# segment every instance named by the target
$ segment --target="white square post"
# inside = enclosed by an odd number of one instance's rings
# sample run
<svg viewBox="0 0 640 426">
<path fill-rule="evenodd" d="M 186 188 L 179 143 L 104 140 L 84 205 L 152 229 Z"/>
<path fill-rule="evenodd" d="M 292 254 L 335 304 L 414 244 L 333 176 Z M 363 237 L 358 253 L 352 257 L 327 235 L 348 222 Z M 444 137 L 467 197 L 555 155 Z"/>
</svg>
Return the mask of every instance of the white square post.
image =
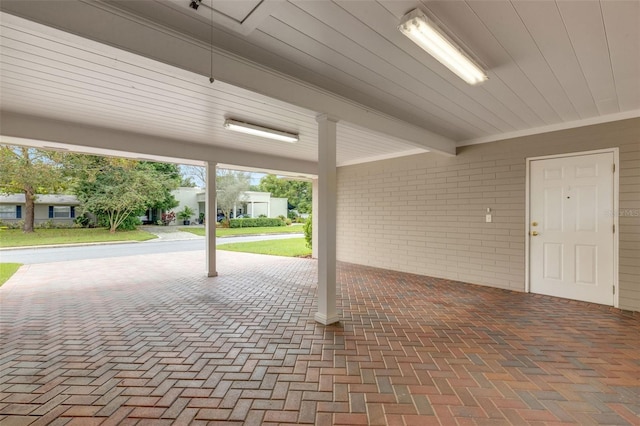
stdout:
<svg viewBox="0 0 640 426">
<path fill-rule="evenodd" d="M 216 222 L 217 218 L 216 189 L 216 175 L 217 163 L 213 162 L 207 162 L 206 167 L 206 219 L 205 223 L 206 235 L 206 272 L 208 277 L 215 277 L 218 275 L 216 267 Z"/>
<path fill-rule="evenodd" d="M 336 228 L 337 194 L 336 147 L 337 137 L 337 119 L 326 115 L 320 115 L 316 117 L 318 124 L 318 197 L 317 212 L 314 212 L 314 217 L 317 216 L 318 278 L 318 311 L 315 315 L 314 319 L 321 324 L 328 325 L 339 321 L 336 308 Z"/>
<path fill-rule="evenodd" d="M 318 197 L 319 199 L 318 190 L 318 177 L 312 179 L 312 258 L 317 259 L 318 257 Z"/>
</svg>

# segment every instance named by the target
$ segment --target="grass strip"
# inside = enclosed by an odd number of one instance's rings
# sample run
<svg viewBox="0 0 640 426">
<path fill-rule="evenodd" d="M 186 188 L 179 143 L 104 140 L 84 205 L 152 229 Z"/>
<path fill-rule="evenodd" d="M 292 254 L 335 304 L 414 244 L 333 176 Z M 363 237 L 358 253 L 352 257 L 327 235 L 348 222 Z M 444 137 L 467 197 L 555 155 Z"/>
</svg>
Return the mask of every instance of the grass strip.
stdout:
<svg viewBox="0 0 640 426">
<path fill-rule="evenodd" d="M 299 225 L 291 225 L 293 226 L 271 227 L 258 227 L 236 228 L 216 228 L 216 236 L 221 237 L 241 235 L 277 234 L 299 233 L 303 233 L 303 227 Z M 188 232 L 200 236 L 205 236 L 205 228 L 200 228 L 180 227 L 180 231 Z"/>
<path fill-rule="evenodd" d="M 0 287 L 13 276 L 13 275 L 23 264 L 17 263 L 0 263 Z"/>
<path fill-rule="evenodd" d="M 111 234 L 108 229 L 100 228 L 87 229 L 85 228 L 74 228 L 66 229 L 37 229 L 32 233 L 23 233 L 20 229 L 0 230 L 0 247 L 22 247 L 44 245 L 73 244 L 83 243 L 104 242 L 144 241 L 156 238 L 156 236 L 147 232 L 138 230 L 134 231 L 118 231 Z"/>
<path fill-rule="evenodd" d="M 311 254 L 311 249 L 307 248 L 304 238 L 286 238 L 286 239 L 236 243 L 222 244 L 217 246 L 217 250 L 222 250 L 260 254 L 291 257 L 304 257 Z"/>
</svg>

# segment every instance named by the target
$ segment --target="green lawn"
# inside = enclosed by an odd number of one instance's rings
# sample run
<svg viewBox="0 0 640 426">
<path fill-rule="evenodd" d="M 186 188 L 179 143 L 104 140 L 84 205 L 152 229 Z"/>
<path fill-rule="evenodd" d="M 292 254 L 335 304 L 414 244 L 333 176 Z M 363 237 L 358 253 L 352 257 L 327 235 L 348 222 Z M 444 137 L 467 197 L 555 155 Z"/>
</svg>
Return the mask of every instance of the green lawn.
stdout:
<svg viewBox="0 0 640 426">
<path fill-rule="evenodd" d="M 0 287 L 19 269 L 22 264 L 18 263 L 0 263 Z"/>
<path fill-rule="evenodd" d="M 25 234 L 20 229 L 0 230 L 0 247 L 20 247 L 40 245 L 49 245 L 100 242 L 131 241 L 143 241 L 156 238 L 156 236 L 144 231 L 118 231 L 111 235 L 107 229 L 97 228 L 93 229 L 75 228 L 73 229 L 37 229 L 33 234 Z"/>
<path fill-rule="evenodd" d="M 291 225 L 293 226 L 271 227 L 258 227 L 236 228 L 216 228 L 216 236 L 221 237 L 241 235 L 270 234 L 293 233 L 303 233 L 303 227 L 299 225 Z M 190 232 L 196 235 L 205 236 L 205 228 L 198 228 L 180 227 L 180 231 Z"/>
<path fill-rule="evenodd" d="M 280 256 L 293 257 L 301 257 L 311 255 L 311 249 L 306 248 L 305 238 L 287 238 L 289 239 L 274 240 L 251 242 L 237 243 L 221 244 L 217 246 L 217 250 L 223 250 Z"/>
</svg>

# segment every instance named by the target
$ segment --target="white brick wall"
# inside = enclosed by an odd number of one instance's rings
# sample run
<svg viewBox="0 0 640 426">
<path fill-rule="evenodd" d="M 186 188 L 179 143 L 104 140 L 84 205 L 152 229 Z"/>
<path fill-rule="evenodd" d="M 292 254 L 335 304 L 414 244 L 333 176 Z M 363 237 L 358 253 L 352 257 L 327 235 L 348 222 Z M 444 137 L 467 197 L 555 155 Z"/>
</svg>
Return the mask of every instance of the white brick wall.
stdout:
<svg viewBox="0 0 640 426">
<path fill-rule="evenodd" d="M 620 148 L 620 211 L 640 211 L 640 118 L 460 148 L 456 157 L 447 158 L 433 153 L 338 168 L 338 260 L 485 285 L 523 291 L 525 278 L 525 204 L 526 158 L 560 153 L 577 152 L 612 147 Z M 625 216 L 620 218 L 620 308 L 640 311 L 640 216 Z M 493 223 L 485 223 L 486 207 L 492 208 Z"/>
</svg>

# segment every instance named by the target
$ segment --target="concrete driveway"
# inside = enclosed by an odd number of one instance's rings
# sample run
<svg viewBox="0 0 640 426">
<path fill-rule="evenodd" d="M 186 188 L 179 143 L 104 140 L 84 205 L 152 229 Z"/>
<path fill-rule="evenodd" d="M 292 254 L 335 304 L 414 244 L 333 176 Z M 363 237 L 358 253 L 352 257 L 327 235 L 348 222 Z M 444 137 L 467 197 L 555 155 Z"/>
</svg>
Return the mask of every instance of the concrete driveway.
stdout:
<svg viewBox="0 0 640 426">
<path fill-rule="evenodd" d="M 205 242 L 204 238 L 188 232 L 182 232 L 174 227 L 156 227 L 159 229 L 147 230 L 159 236 L 159 238 L 142 242 L 107 243 L 103 244 L 97 243 L 86 245 L 72 245 L 49 247 L 45 246 L 17 248 L 6 248 L 0 249 L 0 261 L 27 264 L 61 262 L 76 260 L 95 259 L 114 257 L 135 256 L 149 254 L 157 254 L 178 252 L 201 251 L 205 250 Z M 217 245 L 232 243 L 271 240 L 295 238 L 302 238 L 301 234 L 267 234 L 263 235 L 250 235 L 223 237 L 217 238 Z"/>
</svg>

